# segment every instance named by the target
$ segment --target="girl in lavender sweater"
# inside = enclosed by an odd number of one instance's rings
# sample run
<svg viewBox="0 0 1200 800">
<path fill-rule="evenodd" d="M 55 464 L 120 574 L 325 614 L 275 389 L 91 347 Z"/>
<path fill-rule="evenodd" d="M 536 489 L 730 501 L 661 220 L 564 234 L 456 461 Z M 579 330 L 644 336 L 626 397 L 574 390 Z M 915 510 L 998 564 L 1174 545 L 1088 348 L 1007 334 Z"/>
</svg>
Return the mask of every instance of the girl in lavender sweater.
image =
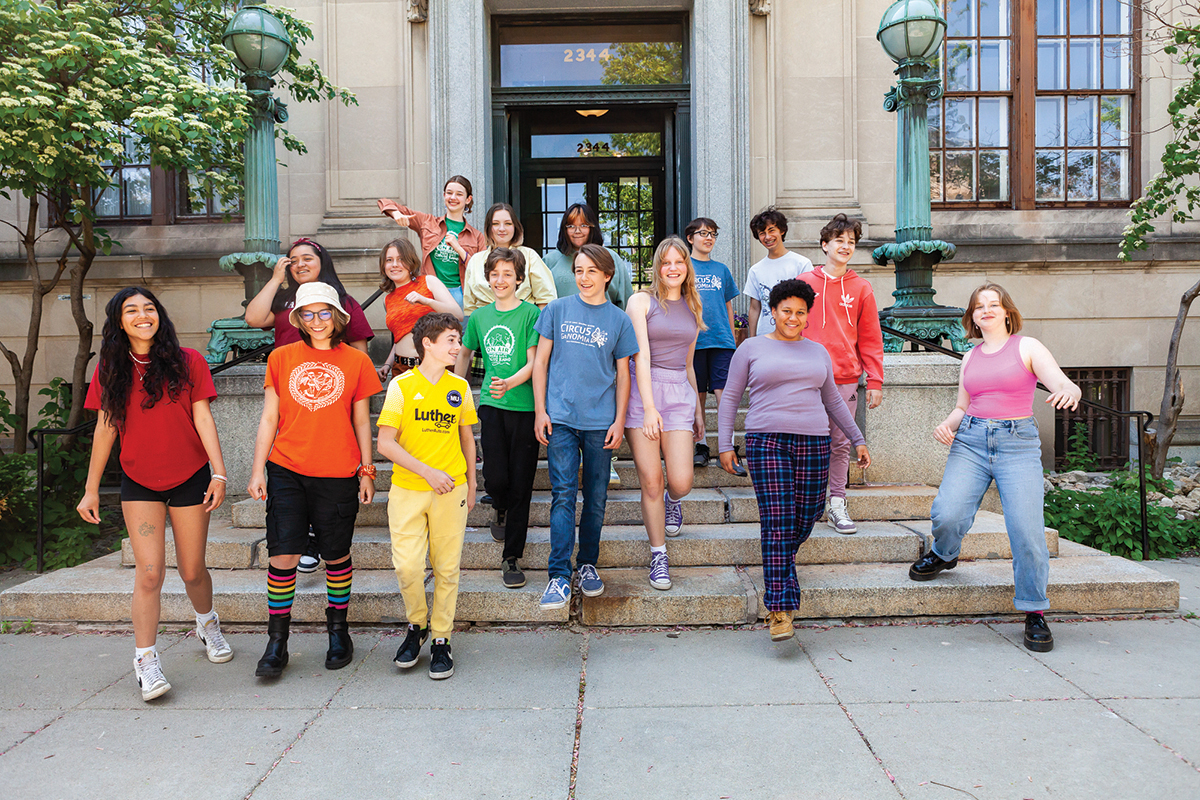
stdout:
<svg viewBox="0 0 1200 800">
<path fill-rule="evenodd" d="M 864 470 L 871 462 L 865 441 L 837 388 L 830 357 L 823 346 L 803 338 L 808 312 L 815 298 L 812 286 L 791 278 L 778 283 L 769 294 L 769 307 L 776 326 L 771 333 L 745 341 L 734 354 L 720 406 L 718 447 L 722 467 L 733 475 L 737 460 L 733 445 L 734 420 L 743 391 L 749 388 L 749 407 L 745 420 L 746 461 L 759 505 L 765 585 L 764 603 L 767 609 L 771 639 L 778 642 L 793 636 L 793 613 L 799 606 L 799 587 L 795 567 L 796 552 L 822 514 L 827 483 L 830 452 L 830 422 L 837 425 L 856 448 L 858 466 Z"/>
</svg>

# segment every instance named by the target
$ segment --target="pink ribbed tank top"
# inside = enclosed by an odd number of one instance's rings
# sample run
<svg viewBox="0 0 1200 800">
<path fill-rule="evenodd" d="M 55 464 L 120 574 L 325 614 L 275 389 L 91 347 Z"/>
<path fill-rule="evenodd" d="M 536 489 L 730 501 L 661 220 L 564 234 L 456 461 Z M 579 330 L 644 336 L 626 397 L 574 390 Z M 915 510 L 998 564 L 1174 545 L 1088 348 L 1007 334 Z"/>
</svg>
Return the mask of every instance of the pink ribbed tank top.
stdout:
<svg viewBox="0 0 1200 800">
<path fill-rule="evenodd" d="M 966 414 L 982 419 L 1012 419 L 1032 416 L 1032 404 L 1037 378 L 1026 368 L 1020 355 L 1019 344 L 1023 337 L 1014 335 L 997 351 L 990 354 L 984 353 L 981 348 L 975 348 L 963 369 L 963 386 L 971 399 Z"/>
</svg>

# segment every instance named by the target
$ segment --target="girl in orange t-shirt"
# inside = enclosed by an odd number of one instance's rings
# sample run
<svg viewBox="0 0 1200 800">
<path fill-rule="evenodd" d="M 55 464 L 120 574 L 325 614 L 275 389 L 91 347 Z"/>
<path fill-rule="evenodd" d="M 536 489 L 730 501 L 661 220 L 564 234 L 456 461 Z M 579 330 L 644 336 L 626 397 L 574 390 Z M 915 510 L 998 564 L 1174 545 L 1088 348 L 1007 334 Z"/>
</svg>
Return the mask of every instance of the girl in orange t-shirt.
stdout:
<svg viewBox="0 0 1200 800">
<path fill-rule="evenodd" d="M 418 359 L 411 332 L 418 319 L 433 311 L 450 313 L 460 320 L 464 317 L 462 309 L 439 279 L 432 275 L 420 275 L 420 258 L 411 243 L 403 239 L 396 239 L 385 245 L 380 254 L 380 289 L 385 292 L 386 324 L 393 337 L 394 344 L 383 364 L 377 368 L 381 381 L 396 376 L 416 366 Z"/>
<path fill-rule="evenodd" d="M 260 677 L 278 677 L 288 662 L 287 644 L 298 562 L 308 546 L 310 526 L 326 564 L 328 650 L 325 667 L 338 670 L 351 662 L 354 651 L 346 623 L 353 570 L 350 549 L 359 503 L 370 503 L 374 495 L 375 468 L 372 462 L 369 398 L 383 389 L 368 356 L 344 343 L 350 318 L 332 286 L 318 282 L 300 285 L 289 321 L 300 330 L 302 341 L 277 348 L 268 359 L 264 407 L 256 439 L 249 495 L 262 501 L 268 498 L 266 539 L 270 558 L 267 579 L 269 643 L 254 673 Z"/>
</svg>

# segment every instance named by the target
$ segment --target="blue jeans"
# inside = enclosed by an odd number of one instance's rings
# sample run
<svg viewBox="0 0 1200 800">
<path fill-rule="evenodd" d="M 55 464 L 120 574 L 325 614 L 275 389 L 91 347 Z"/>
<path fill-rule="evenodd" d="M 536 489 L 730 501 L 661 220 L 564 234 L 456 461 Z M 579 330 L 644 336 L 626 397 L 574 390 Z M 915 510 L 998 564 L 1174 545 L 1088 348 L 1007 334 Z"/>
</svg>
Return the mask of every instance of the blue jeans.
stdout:
<svg viewBox="0 0 1200 800">
<path fill-rule="evenodd" d="M 1012 551 L 1015 589 L 1014 606 L 1021 611 L 1041 611 L 1049 608 L 1046 592 L 1049 566 L 1049 555 L 1045 540 L 1043 505 L 1043 483 L 1038 426 L 1032 417 L 1014 420 L 993 420 L 964 416 L 951 447 L 942 482 L 931 510 L 934 554 L 946 561 L 958 557 L 962 540 L 972 525 L 984 494 L 994 479 L 999 492 Z"/>
<path fill-rule="evenodd" d="M 450 287 L 446 287 L 454 300 L 461 308 L 464 304 L 464 295 L 462 287 L 461 286 Z"/>
<path fill-rule="evenodd" d="M 582 431 L 560 423 L 553 423 L 547 451 L 547 459 L 552 492 L 551 523 L 551 550 L 548 566 L 549 577 L 571 578 L 572 571 L 571 556 L 575 546 L 575 512 L 577 492 L 581 487 L 584 499 L 579 526 L 579 548 L 576 560 L 578 565 L 587 564 L 595 565 L 598 558 L 600 536 L 604 518 L 612 452 L 603 448 L 606 430 Z M 583 473 L 580 477 L 581 456 Z"/>
</svg>

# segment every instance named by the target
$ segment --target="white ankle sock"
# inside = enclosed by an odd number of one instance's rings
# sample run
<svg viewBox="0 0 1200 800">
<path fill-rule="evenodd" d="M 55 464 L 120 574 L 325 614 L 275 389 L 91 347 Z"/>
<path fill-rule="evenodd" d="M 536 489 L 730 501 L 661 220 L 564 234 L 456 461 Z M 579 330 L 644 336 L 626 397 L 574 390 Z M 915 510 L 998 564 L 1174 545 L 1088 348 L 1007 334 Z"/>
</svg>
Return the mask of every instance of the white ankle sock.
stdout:
<svg viewBox="0 0 1200 800">
<path fill-rule="evenodd" d="M 666 549 L 667 549 L 665 545 L 661 546 L 651 546 L 650 549 L 652 553 L 666 553 Z"/>
<path fill-rule="evenodd" d="M 139 660 L 148 654 L 151 654 L 157 657 L 156 644 L 149 647 L 135 647 L 135 659 Z"/>
<path fill-rule="evenodd" d="M 196 612 L 196 619 L 199 625 L 202 627 L 208 622 L 217 618 L 215 607 L 208 612 L 203 614 Z"/>
</svg>

